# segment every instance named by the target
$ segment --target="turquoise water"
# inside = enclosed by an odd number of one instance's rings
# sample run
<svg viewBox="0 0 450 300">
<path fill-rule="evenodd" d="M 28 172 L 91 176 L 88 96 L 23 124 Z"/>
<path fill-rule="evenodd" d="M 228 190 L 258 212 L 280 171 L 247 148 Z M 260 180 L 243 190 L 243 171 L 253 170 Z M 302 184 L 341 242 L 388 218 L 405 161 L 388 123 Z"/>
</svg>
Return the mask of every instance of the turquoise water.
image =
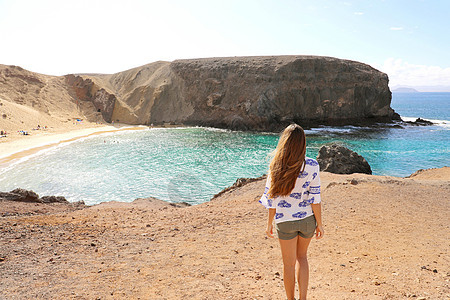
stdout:
<svg viewBox="0 0 450 300">
<path fill-rule="evenodd" d="M 174 202 L 184 201 L 194 204 L 207 201 L 215 194 L 234 183 L 239 177 L 256 177 L 266 173 L 269 161 L 268 155 L 276 146 L 278 135 L 269 133 L 248 133 L 209 128 L 173 128 L 118 132 L 83 139 L 43 151 L 24 160 L 0 170 L 0 191 L 8 191 L 18 187 L 34 190 L 40 195 L 61 195 L 72 201 L 84 200 L 88 205 L 110 200 L 131 201 L 139 197 L 153 197 Z M 393 94 L 392 107 L 403 116 L 439 120 L 436 126 L 409 126 L 402 128 L 380 126 L 370 127 L 324 127 L 307 130 L 307 156 L 316 157 L 320 146 L 332 142 L 340 142 L 365 157 L 376 175 L 406 176 L 419 169 L 446 166 L 450 166 L 450 119 L 449 113 L 450 93 L 419 93 L 426 95 L 410 94 Z"/>
</svg>

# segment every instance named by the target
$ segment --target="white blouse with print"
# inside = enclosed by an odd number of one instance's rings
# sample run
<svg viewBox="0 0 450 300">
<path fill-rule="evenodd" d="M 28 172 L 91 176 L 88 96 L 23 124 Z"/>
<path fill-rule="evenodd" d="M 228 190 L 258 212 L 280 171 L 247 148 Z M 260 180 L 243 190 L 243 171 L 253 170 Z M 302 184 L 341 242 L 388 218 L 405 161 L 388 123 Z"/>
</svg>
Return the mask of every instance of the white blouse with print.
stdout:
<svg viewBox="0 0 450 300">
<path fill-rule="evenodd" d="M 315 159 L 305 157 L 305 166 L 304 171 L 299 174 L 294 187 L 290 194 L 286 196 L 279 196 L 275 198 L 268 198 L 267 193 L 269 190 L 271 183 L 270 171 L 267 177 L 265 190 L 259 202 L 267 208 L 276 208 L 275 223 L 279 223 L 287 221 L 299 220 L 307 217 L 313 215 L 311 204 L 317 204 L 321 202 L 320 189 L 319 164 Z"/>
</svg>

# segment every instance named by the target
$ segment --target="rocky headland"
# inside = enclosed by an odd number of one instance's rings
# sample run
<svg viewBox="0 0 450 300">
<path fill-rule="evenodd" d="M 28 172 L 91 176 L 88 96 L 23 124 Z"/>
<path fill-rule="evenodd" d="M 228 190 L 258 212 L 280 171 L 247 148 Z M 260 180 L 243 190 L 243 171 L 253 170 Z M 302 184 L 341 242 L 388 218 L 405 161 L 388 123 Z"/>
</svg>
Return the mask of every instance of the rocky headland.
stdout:
<svg viewBox="0 0 450 300">
<path fill-rule="evenodd" d="M 172 62 L 158 62 L 126 71 L 110 75 L 78 75 L 88 84 L 94 83 L 105 88 L 111 95 L 115 95 L 115 104 L 112 119 L 131 124 L 159 124 L 167 122 L 243 130 L 278 131 L 292 121 L 307 127 L 319 124 L 352 124 L 364 122 L 387 122 L 392 120 L 394 112 L 390 107 L 391 97 L 387 75 L 363 63 L 328 57 L 306 56 L 269 56 L 267 57 L 237 57 L 176 60 Z"/>
<path fill-rule="evenodd" d="M 112 122 L 129 124 L 160 125 L 169 123 L 199 126 L 209 126 L 240 130 L 278 131 L 289 123 L 294 122 L 306 127 L 322 124 L 351 124 L 389 122 L 397 117 L 390 106 L 391 98 L 387 75 L 363 63 L 329 57 L 307 56 L 264 56 L 260 57 L 234 57 L 176 60 L 172 62 L 160 61 L 114 74 L 71 74 L 63 76 L 50 76 L 31 72 L 15 66 L 0 65 L 0 96 L 3 130 L 21 130 L 32 111 L 34 127 L 39 123 L 71 123 L 78 118 L 90 122 Z"/>
</svg>

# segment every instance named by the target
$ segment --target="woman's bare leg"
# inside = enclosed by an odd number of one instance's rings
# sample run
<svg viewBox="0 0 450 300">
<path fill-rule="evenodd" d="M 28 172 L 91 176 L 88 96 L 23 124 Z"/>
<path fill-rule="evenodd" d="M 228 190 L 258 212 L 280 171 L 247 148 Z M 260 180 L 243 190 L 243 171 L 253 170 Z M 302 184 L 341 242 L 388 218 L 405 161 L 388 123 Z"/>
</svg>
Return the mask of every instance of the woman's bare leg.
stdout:
<svg viewBox="0 0 450 300">
<path fill-rule="evenodd" d="M 295 267 L 297 259 L 297 241 L 299 237 L 298 236 L 290 240 L 285 240 L 279 239 L 283 262 L 283 278 L 286 294 L 288 300 L 293 300 L 295 292 Z"/>
<path fill-rule="evenodd" d="M 307 292 L 309 277 L 309 268 L 307 256 L 307 252 L 309 244 L 310 244 L 311 238 L 307 239 L 298 236 L 297 240 L 297 244 L 296 251 L 297 249 L 296 258 L 298 262 L 297 277 L 299 288 L 299 300 L 306 300 Z"/>
</svg>

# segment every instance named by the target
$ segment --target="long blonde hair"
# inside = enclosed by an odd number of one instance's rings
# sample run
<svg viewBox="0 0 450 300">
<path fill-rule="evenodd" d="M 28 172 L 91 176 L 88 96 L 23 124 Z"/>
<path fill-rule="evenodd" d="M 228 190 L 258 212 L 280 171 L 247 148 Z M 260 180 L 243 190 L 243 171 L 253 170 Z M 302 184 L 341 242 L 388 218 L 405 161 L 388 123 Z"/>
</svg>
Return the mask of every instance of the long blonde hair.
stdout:
<svg viewBox="0 0 450 300">
<path fill-rule="evenodd" d="M 285 196 L 290 194 L 295 185 L 296 180 L 298 176 L 304 169 L 304 165 L 306 150 L 306 140 L 304 131 L 302 127 L 296 124 L 292 124 L 283 130 L 273 157 L 270 164 L 271 186 L 268 192 L 268 195 L 273 198 L 279 196 Z"/>
</svg>

